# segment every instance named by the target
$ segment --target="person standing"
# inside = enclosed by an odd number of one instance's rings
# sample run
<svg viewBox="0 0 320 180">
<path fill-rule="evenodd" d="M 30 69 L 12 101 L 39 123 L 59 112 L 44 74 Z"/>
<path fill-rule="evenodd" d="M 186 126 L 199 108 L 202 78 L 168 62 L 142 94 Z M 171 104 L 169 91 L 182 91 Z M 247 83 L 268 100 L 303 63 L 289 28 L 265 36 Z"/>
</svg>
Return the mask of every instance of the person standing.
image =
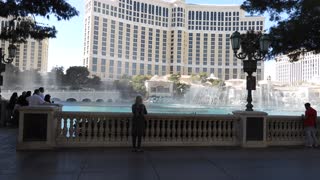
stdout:
<svg viewBox="0 0 320 180">
<path fill-rule="evenodd" d="M 33 95 L 28 97 L 27 96 L 28 105 L 31 106 L 39 105 L 44 104 L 49 104 L 43 100 L 45 99 L 43 99 L 39 96 L 40 92 L 39 89 L 35 89 Z"/>
<path fill-rule="evenodd" d="M 132 106 L 132 111 L 133 115 L 132 120 L 132 141 L 133 151 L 136 152 L 142 152 L 141 145 L 142 136 L 143 136 L 145 129 L 145 125 L 146 121 L 145 116 L 147 113 L 147 111 L 145 105 L 143 104 L 143 100 L 141 96 L 137 96 L 135 102 Z"/>
<path fill-rule="evenodd" d="M 41 87 L 39 89 L 40 94 L 39 92 L 39 95 L 43 100 L 45 96 L 44 93 L 44 89 L 45 88 Z"/>
<path fill-rule="evenodd" d="M 316 147 L 318 146 L 316 134 L 316 125 L 317 115 L 317 111 L 311 107 L 310 103 L 305 103 L 305 110 L 306 108 L 304 120 L 303 122 L 305 131 L 306 140 L 305 145 L 307 147 Z"/>
</svg>

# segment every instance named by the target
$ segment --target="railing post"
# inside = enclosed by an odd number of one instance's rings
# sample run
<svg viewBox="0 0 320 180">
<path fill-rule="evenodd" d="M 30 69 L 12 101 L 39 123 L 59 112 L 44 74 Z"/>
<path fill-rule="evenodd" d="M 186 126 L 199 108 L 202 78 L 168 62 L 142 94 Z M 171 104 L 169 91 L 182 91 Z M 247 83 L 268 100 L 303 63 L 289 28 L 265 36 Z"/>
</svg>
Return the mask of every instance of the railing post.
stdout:
<svg viewBox="0 0 320 180">
<path fill-rule="evenodd" d="M 267 113 L 259 111 L 234 111 L 233 114 L 239 118 L 240 118 L 240 145 L 243 147 L 267 147 L 266 130 L 266 125 Z"/>
<path fill-rule="evenodd" d="M 41 106 L 23 107 L 19 109 L 19 130 L 17 146 L 17 150 L 40 149 L 50 149 L 55 148 L 56 144 L 56 133 L 57 121 L 55 118 L 55 112 L 60 111 L 61 108 L 54 106 L 47 106 L 43 105 Z"/>
</svg>

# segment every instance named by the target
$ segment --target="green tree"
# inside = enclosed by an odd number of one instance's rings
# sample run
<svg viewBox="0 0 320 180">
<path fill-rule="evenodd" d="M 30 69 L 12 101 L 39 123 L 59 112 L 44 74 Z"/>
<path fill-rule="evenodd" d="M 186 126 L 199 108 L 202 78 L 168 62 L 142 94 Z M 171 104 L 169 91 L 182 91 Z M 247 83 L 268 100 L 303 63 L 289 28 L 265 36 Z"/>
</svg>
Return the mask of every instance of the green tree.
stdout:
<svg viewBox="0 0 320 180">
<path fill-rule="evenodd" d="M 270 28 L 270 37 L 273 39 L 271 47 L 272 47 L 271 55 L 284 54 L 289 54 L 291 61 L 297 61 L 299 56 L 305 52 L 309 51 L 313 51 L 316 53 L 320 53 L 320 1 L 318 0 L 247 0 L 240 7 L 252 14 L 262 14 L 266 12 L 270 13 L 270 20 L 278 23 L 276 25 Z M 284 13 L 287 16 L 283 16 Z"/>
<path fill-rule="evenodd" d="M 65 74 L 66 80 L 66 81 L 71 87 L 71 89 L 79 89 L 82 87 L 86 86 L 87 82 L 88 84 L 89 77 L 88 79 L 89 73 L 89 72 L 87 68 L 82 66 L 71 66 L 73 67 L 69 67 L 66 71 L 66 76 Z"/>
<path fill-rule="evenodd" d="M 100 89 L 101 82 L 101 78 L 95 75 L 93 75 L 91 79 L 90 77 L 88 80 L 87 87 L 93 88 L 97 90 L 98 89 Z"/>
<path fill-rule="evenodd" d="M 146 95 L 146 92 L 145 81 L 150 79 L 151 77 L 148 75 L 137 75 L 132 78 L 132 85 L 133 89 L 135 92 L 144 96 Z"/>
<path fill-rule="evenodd" d="M 169 80 L 174 82 L 176 84 L 180 82 L 181 74 L 179 73 L 175 74 L 171 74 L 169 78 L 168 77 Z"/>
<path fill-rule="evenodd" d="M 122 79 L 116 80 L 113 82 L 113 86 L 120 92 L 122 98 L 127 99 L 127 98 L 131 98 L 135 91 L 134 92 L 133 87 L 131 77 L 127 76 L 128 75 L 124 75 L 120 78 Z"/>
<path fill-rule="evenodd" d="M 57 86 L 63 86 L 65 84 L 65 80 L 64 67 L 60 66 L 61 67 L 58 66 L 54 67 L 53 67 L 50 72 L 49 75 L 50 82 L 49 83 L 51 84 L 55 84 Z"/>
<path fill-rule="evenodd" d="M 203 72 L 199 73 L 199 76 L 201 83 L 205 83 L 207 80 L 208 76 L 207 72 Z"/>
<path fill-rule="evenodd" d="M 36 16 L 45 18 L 50 19 L 51 16 L 53 16 L 59 20 L 68 20 L 73 17 L 78 15 L 78 11 L 64 0 L 37 0 L 39 1 L 31 0 L 0 0 L 0 17 L 7 18 L 9 19 L 8 24 L 2 27 L 0 35 L 0 39 L 7 40 L 11 42 L 12 44 L 25 42 L 29 38 L 40 40 L 47 38 L 55 38 L 57 31 L 54 26 L 52 26 L 40 23 L 35 20 Z"/>
</svg>

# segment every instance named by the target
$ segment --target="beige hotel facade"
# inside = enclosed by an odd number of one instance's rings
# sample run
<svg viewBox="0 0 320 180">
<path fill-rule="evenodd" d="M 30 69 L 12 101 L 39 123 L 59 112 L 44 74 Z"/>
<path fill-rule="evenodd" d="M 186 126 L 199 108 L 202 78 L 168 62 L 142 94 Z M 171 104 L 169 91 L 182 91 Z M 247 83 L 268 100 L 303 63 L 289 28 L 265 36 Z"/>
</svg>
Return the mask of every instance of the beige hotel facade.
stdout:
<svg viewBox="0 0 320 180">
<path fill-rule="evenodd" d="M 150 0 L 146 1 L 140 0 L 85 0 L 84 35 L 84 53 L 83 64 L 88 68 L 92 75 L 97 75 L 103 80 L 112 80 L 119 79 L 124 75 L 132 76 L 137 75 L 164 75 L 174 73 L 180 73 L 184 75 L 196 74 L 202 72 L 212 73 L 217 77 L 223 80 L 241 78 L 245 77 L 242 67 L 242 61 L 235 58 L 232 50 L 230 37 L 234 30 L 244 34 L 247 30 L 264 31 L 265 18 L 260 16 L 246 16 L 245 12 L 241 10 L 239 5 L 209 5 L 187 4 L 181 0 Z M 257 77 L 258 80 L 263 79 L 263 62 L 258 62 Z"/>
<path fill-rule="evenodd" d="M 17 50 L 16 56 L 13 61 L 12 64 L 17 67 L 22 71 L 27 70 L 36 70 L 42 73 L 46 73 L 47 72 L 48 64 L 48 49 L 49 43 L 48 39 L 42 40 L 40 41 L 32 39 L 28 39 L 26 43 L 16 44 Z M 3 53 L 7 55 L 8 53 L 8 49 L 9 43 L 8 41 L 0 40 L 0 46 L 2 49 Z M 8 19 L 2 18 L 0 18 L 0 30 L 8 24 Z"/>
</svg>

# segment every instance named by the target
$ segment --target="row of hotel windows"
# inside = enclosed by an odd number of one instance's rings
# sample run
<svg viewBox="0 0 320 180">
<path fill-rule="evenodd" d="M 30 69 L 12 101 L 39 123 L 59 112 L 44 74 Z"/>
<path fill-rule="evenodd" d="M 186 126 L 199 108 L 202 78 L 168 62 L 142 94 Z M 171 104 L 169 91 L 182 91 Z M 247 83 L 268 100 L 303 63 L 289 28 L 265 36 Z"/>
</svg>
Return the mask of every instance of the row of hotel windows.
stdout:
<svg viewBox="0 0 320 180">
<path fill-rule="evenodd" d="M 168 8 L 161 7 L 149 4 L 137 2 L 132 6 L 131 4 L 125 6 L 125 4 L 120 2 L 119 4 L 119 8 L 114 6 L 102 3 L 95 1 L 94 6 L 94 12 L 101 13 L 105 15 L 109 15 L 109 10 L 111 16 L 120 18 L 135 22 L 139 22 L 147 24 L 165 27 L 168 27 Z M 205 30 L 232 31 L 239 30 L 238 25 L 239 27 L 239 12 L 233 12 L 233 15 L 238 17 L 233 17 L 233 21 L 238 21 L 233 23 L 233 29 L 230 27 L 223 28 L 218 26 L 224 26 L 223 20 L 226 20 L 225 26 L 231 26 L 231 22 L 227 22 L 232 20 L 231 16 L 231 12 L 219 12 L 197 11 L 189 11 L 188 29 L 193 30 Z M 172 9 L 172 27 L 184 27 L 184 18 L 185 10 L 179 7 Z M 249 21 L 249 25 L 248 30 L 262 30 L 263 23 L 261 22 L 259 27 L 254 27 L 255 23 L 253 22 L 251 27 L 251 21 Z M 246 25 L 243 25 L 241 29 L 243 30 L 247 30 Z M 257 26 L 259 25 L 259 21 L 257 21 Z M 218 28 L 214 28 L 217 24 Z M 160 13 L 163 12 L 163 14 Z"/>
<path fill-rule="evenodd" d="M 130 68 L 130 62 L 124 62 L 124 72 L 122 67 L 123 63 L 122 61 L 109 60 L 109 65 L 107 68 L 106 59 L 101 59 L 100 66 L 98 66 L 98 59 L 93 57 L 92 62 L 92 73 L 99 73 L 108 74 L 110 79 L 116 78 L 120 78 L 123 74 L 130 75 L 143 75 L 147 74 L 151 75 L 155 74 L 156 75 L 166 75 L 168 66 L 164 65 L 155 65 L 140 63 L 131 63 L 132 67 Z M 214 74 L 216 69 L 218 78 L 227 80 L 230 79 L 230 70 L 232 70 L 232 78 L 244 78 L 244 72 L 239 68 L 235 68 L 231 69 L 227 68 L 209 68 L 191 67 L 187 67 L 189 76 L 194 73 L 206 72 L 211 74 L 212 73 Z M 261 69 L 257 69 L 257 77 L 260 81 L 261 77 Z M 182 69 L 181 66 L 176 66 L 176 71 L 180 73 Z M 173 66 L 171 66 L 170 71 L 172 74 L 173 70 Z M 224 70 L 225 77 L 222 77 Z M 116 73 L 114 72 L 116 68 Z M 139 69 L 136 67 L 139 66 Z"/>
<path fill-rule="evenodd" d="M 151 62 L 154 58 L 156 63 L 157 62 L 167 63 L 167 31 L 161 31 L 158 29 L 149 28 L 141 27 L 141 30 L 139 34 L 139 26 L 133 25 L 133 37 L 131 33 L 132 26 L 129 24 L 125 24 L 119 21 L 118 29 L 116 30 L 116 21 L 112 20 L 111 23 L 111 33 L 108 37 L 107 30 L 107 19 L 103 18 L 102 34 L 101 39 L 102 37 L 101 46 L 101 55 L 104 56 L 117 57 L 122 59 L 124 54 L 126 59 L 138 60 L 138 52 L 140 52 L 140 61 L 147 61 Z M 207 66 L 208 58 L 210 58 L 210 64 L 214 66 L 215 60 L 215 34 L 213 34 L 189 33 L 189 41 L 188 64 L 193 64 L 200 65 L 200 53 L 203 59 L 202 64 Z M 179 30 L 177 32 L 177 41 L 174 41 L 175 37 L 175 31 L 171 32 L 171 50 L 170 63 L 181 63 L 182 57 L 182 41 L 183 31 Z M 93 52 L 94 55 L 98 55 L 99 19 L 99 17 L 95 16 L 94 21 Z M 218 49 L 218 65 L 222 65 L 223 34 L 219 34 Z M 226 65 L 229 65 L 230 51 L 230 39 L 229 41 L 230 34 L 226 34 L 225 38 L 226 58 Z M 110 45 L 108 50 L 107 48 L 107 40 L 110 36 Z M 237 65 L 238 60 L 234 58 L 233 61 L 233 65 Z M 140 47 L 138 47 L 138 39 L 140 39 Z M 117 48 L 115 43 L 116 39 L 118 40 Z M 118 35 L 118 39 L 115 35 L 117 31 Z M 194 45 L 196 53 L 193 53 Z M 147 49 L 147 57 L 144 55 Z M 148 39 L 146 42 L 146 35 L 148 35 Z M 160 44 L 160 37 L 162 40 L 162 44 Z M 209 47 L 209 37 L 211 46 Z M 125 38 L 125 44 L 122 43 Z M 193 38 L 194 34 L 197 37 Z M 152 44 L 155 40 L 155 45 Z M 126 31 L 124 33 L 124 27 Z M 117 54 L 114 52 L 117 50 Z M 130 52 L 132 53 L 130 58 Z M 203 50 L 201 51 L 203 45 Z M 196 59 L 196 61 L 192 60 Z"/>
</svg>

